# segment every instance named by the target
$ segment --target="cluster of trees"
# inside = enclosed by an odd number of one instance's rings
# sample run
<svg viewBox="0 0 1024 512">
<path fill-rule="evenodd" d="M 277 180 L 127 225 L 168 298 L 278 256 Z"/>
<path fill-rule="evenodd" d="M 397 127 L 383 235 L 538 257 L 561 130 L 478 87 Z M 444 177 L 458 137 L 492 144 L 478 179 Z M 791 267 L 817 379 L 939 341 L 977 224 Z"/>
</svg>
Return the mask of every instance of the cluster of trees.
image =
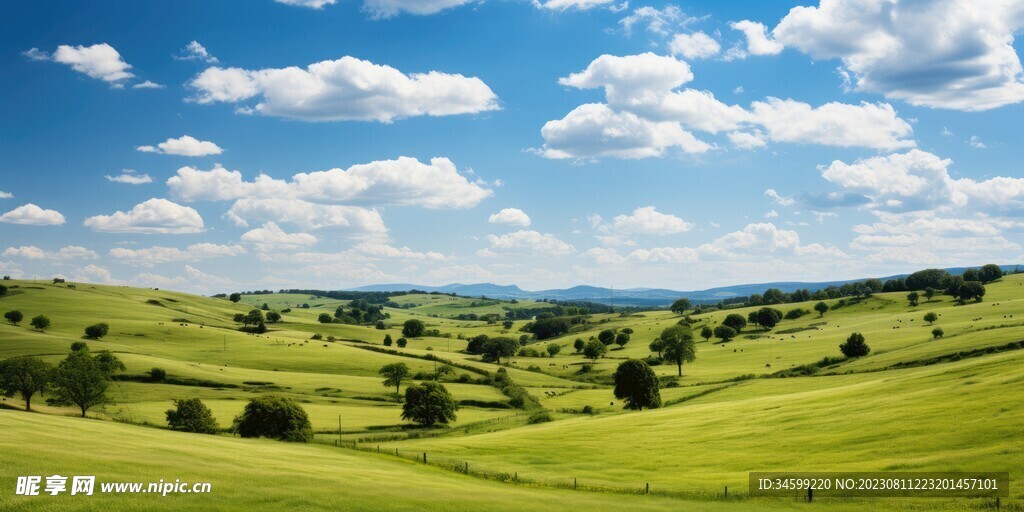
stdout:
<svg viewBox="0 0 1024 512">
<path fill-rule="evenodd" d="M 313 429 L 306 412 L 298 403 L 291 399 L 274 395 L 262 395 L 250 400 L 240 414 L 234 418 L 232 426 L 230 430 L 244 438 L 255 438 L 262 437 L 290 442 L 310 442 L 313 438 Z M 174 408 L 166 411 L 166 416 L 169 427 L 176 431 L 207 434 L 216 434 L 220 428 L 210 409 L 198 397 L 174 401 Z"/>
<path fill-rule="evenodd" d="M 515 355 L 520 346 L 520 341 L 507 337 L 496 337 L 492 338 L 482 334 L 469 339 L 467 344 L 466 351 L 471 354 L 481 355 L 484 361 L 500 363 L 502 358 L 506 358 Z"/>
<path fill-rule="evenodd" d="M 44 315 L 38 315 L 30 320 L 30 325 L 35 329 L 39 331 L 43 331 L 51 325 L 50 319 Z M 14 325 L 17 325 L 24 320 L 24 315 L 21 311 L 15 310 L 5 312 L 4 316 L 5 320 Z"/>
<path fill-rule="evenodd" d="M 31 399 L 37 394 L 48 395 L 47 404 L 61 406 L 78 406 L 83 418 L 87 411 L 94 406 L 109 402 L 106 392 L 113 375 L 125 369 L 124 365 L 115 355 L 105 350 L 92 354 L 85 343 L 75 342 L 69 355 L 55 367 L 33 356 L 15 357 L 0 361 L 0 390 L 6 396 L 20 395 L 26 404 L 26 410 L 31 410 Z"/>
<path fill-rule="evenodd" d="M 260 309 L 252 309 L 246 314 L 238 313 L 234 315 L 233 320 L 234 322 L 243 324 L 242 330 L 247 332 L 264 333 L 268 330 L 264 322 L 269 320 L 269 312 L 267 318 Z M 280 315 L 275 312 L 276 318 L 275 322 L 280 320 Z"/>
</svg>

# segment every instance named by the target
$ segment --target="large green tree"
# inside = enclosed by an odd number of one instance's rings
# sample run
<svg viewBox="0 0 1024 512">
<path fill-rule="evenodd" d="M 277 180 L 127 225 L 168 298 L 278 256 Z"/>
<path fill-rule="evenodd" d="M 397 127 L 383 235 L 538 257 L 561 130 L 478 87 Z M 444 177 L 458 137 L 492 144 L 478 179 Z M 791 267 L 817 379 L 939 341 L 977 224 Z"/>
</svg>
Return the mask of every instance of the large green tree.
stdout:
<svg viewBox="0 0 1024 512">
<path fill-rule="evenodd" d="M 726 316 L 726 318 L 722 321 L 723 325 L 727 325 L 739 333 L 747 324 L 747 320 L 742 315 L 735 313 Z"/>
<path fill-rule="evenodd" d="M 4 395 L 10 397 L 18 393 L 25 402 L 26 411 L 31 411 L 31 398 L 38 393 L 43 394 L 49 389 L 53 374 L 53 366 L 35 357 L 29 356 L 21 357 L 15 357 L 0 361 L 0 390 Z"/>
<path fill-rule="evenodd" d="M 662 331 L 660 338 L 663 343 L 662 356 L 664 360 L 672 362 L 677 365 L 678 375 L 682 376 L 681 369 L 684 362 L 691 362 L 695 360 L 696 356 L 695 344 L 689 328 L 678 326 L 669 327 Z"/>
<path fill-rule="evenodd" d="M 626 409 L 639 410 L 646 408 L 657 408 L 661 406 L 660 388 L 658 378 L 654 371 L 646 362 L 634 359 L 625 361 L 619 365 L 613 376 L 615 385 L 614 394 L 616 398 L 624 400 Z"/>
<path fill-rule="evenodd" d="M 83 418 L 89 408 L 109 402 L 106 393 L 113 371 L 124 366 L 117 358 L 108 352 L 94 356 L 87 350 L 79 350 L 70 353 L 64 360 L 59 363 L 54 373 L 53 384 L 54 390 L 53 395 L 48 402 L 57 405 L 73 405 L 79 408 Z"/>
<path fill-rule="evenodd" d="M 385 378 L 383 385 L 387 387 L 392 387 L 393 385 L 396 389 L 396 394 L 400 392 L 400 386 L 402 382 L 410 377 L 411 372 L 407 365 L 403 363 L 394 363 L 383 366 L 378 372 L 378 373 Z"/>
<path fill-rule="evenodd" d="M 456 412 L 459 408 L 458 404 L 444 386 L 436 382 L 428 381 L 415 386 L 407 386 L 401 419 L 410 420 L 428 427 L 438 424 L 446 424 L 456 420 Z"/>
<path fill-rule="evenodd" d="M 690 299 L 684 298 L 680 298 L 675 301 L 671 306 L 671 311 L 677 314 L 682 314 L 686 311 L 692 308 Z"/>
<path fill-rule="evenodd" d="M 423 322 L 417 319 L 410 319 L 404 322 L 402 332 L 403 336 L 412 338 L 421 337 L 425 332 L 425 326 Z"/>
<path fill-rule="evenodd" d="M 840 349 L 843 354 L 848 357 L 860 357 L 868 355 L 870 351 L 870 347 L 866 344 L 864 336 L 859 333 L 853 333 L 848 337 L 847 341 L 839 346 Z"/>
</svg>

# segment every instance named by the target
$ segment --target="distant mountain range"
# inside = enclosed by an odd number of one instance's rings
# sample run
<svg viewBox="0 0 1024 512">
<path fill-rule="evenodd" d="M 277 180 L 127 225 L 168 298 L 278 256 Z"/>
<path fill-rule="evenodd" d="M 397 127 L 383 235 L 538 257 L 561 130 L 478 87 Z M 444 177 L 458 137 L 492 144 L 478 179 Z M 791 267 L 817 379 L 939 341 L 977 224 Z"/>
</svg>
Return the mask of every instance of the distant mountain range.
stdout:
<svg viewBox="0 0 1024 512">
<path fill-rule="evenodd" d="M 515 299 L 573 301 L 585 301 L 626 306 L 665 306 L 680 298 L 686 298 L 699 303 L 711 303 L 730 298 L 748 296 L 755 293 L 762 293 L 769 288 L 777 288 L 784 292 L 791 292 L 805 288 L 813 291 L 830 286 L 837 286 L 866 279 L 862 278 L 850 280 L 817 282 L 775 282 L 727 286 L 693 291 L 683 291 L 655 288 L 640 288 L 614 289 L 584 285 L 563 289 L 532 291 L 524 290 L 515 285 L 500 285 L 489 283 L 465 284 L 457 283 L 440 286 L 431 286 L 408 284 L 388 284 L 370 285 L 352 289 L 354 291 L 400 291 L 419 290 L 429 292 L 451 293 L 468 297 L 486 297 L 500 299 Z M 946 268 L 949 273 L 959 275 L 968 267 Z M 884 281 L 891 279 L 905 277 L 908 273 L 878 278 Z M 1001 265 L 1005 271 L 1014 271 L 1017 265 Z"/>
</svg>

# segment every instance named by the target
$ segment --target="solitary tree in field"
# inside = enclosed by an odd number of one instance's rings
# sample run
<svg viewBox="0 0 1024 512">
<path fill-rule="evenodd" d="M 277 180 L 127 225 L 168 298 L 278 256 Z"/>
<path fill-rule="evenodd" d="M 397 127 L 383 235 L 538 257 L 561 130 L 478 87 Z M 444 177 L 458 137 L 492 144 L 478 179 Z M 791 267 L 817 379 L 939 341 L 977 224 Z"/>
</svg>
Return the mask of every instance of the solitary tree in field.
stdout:
<svg viewBox="0 0 1024 512">
<path fill-rule="evenodd" d="M 675 326 L 664 329 L 660 337 L 664 344 L 662 353 L 664 360 L 677 364 L 677 372 L 680 377 L 683 362 L 691 362 L 695 360 L 695 346 L 693 338 L 688 329 L 681 326 Z"/>
<path fill-rule="evenodd" d="M 935 288 L 929 287 L 927 287 L 924 291 L 924 295 L 927 301 L 931 301 L 931 300 L 938 292 Z"/>
<path fill-rule="evenodd" d="M 583 339 L 579 338 L 578 338 L 574 341 L 573 346 L 574 350 L 578 353 L 582 351 L 585 347 L 585 343 Z"/>
<path fill-rule="evenodd" d="M 396 342 L 397 347 L 401 348 L 405 348 L 406 347 L 408 342 L 406 338 L 402 337 L 403 338 L 399 338 Z"/>
<path fill-rule="evenodd" d="M 268 311 L 265 316 L 268 323 L 277 323 L 281 321 L 281 314 L 275 311 Z"/>
<path fill-rule="evenodd" d="M 839 347 L 842 353 L 847 357 L 860 357 L 868 355 L 870 348 L 866 343 L 863 335 L 859 333 L 852 333 L 845 343 L 841 344 Z"/>
<path fill-rule="evenodd" d="M 596 340 L 588 341 L 583 350 L 584 357 L 590 359 L 595 360 L 601 357 L 606 353 L 607 349 L 606 345 L 601 342 Z"/>
<path fill-rule="evenodd" d="M 81 411 L 83 418 L 89 408 L 109 402 L 106 392 L 111 376 L 111 368 L 115 366 L 116 357 L 110 355 L 101 359 L 95 357 L 87 350 L 80 350 L 69 354 L 66 359 L 60 362 L 55 370 L 53 380 L 54 394 L 47 402 L 57 405 L 76 405 Z"/>
<path fill-rule="evenodd" d="M 549 355 L 553 357 L 558 354 L 561 350 L 561 345 L 556 343 L 552 343 L 547 345 L 546 349 Z"/>
<path fill-rule="evenodd" d="M 496 337 L 488 340 L 483 347 L 484 360 L 493 361 L 500 365 L 502 357 L 512 357 L 520 347 L 519 342 L 514 339 L 506 337 Z"/>
<path fill-rule="evenodd" d="M 93 325 L 92 325 L 85 328 L 85 336 L 90 339 L 94 339 L 97 340 L 107 335 L 109 328 L 108 324 L 104 323 L 98 323 Z"/>
<path fill-rule="evenodd" d="M 933 336 L 933 339 L 938 339 L 943 337 L 944 335 L 944 330 L 940 327 L 936 327 L 931 331 Z"/>
<path fill-rule="evenodd" d="M 709 326 L 704 326 L 700 332 L 700 336 L 707 341 L 711 339 L 714 335 L 712 328 Z"/>
<path fill-rule="evenodd" d="M 291 399 L 273 395 L 263 395 L 250 400 L 241 414 L 234 419 L 232 430 L 244 438 L 250 438 L 263 437 L 291 442 L 310 442 L 313 438 L 313 431 L 307 414 L 302 407 Z"/>
<path fill-rule="evenodd" d="M 323 313 L 319 314 L 318 319 L 319 323 L 325 324 L 333 322 L 333 318 L 330 314 L 326 313 Z"/>
<path fill-rule="evenodd" d="M 233 293 L 229 295 L 229 300 L 234 303 L 238 303 L 241 299 L 241 294 L 239 293 Z"/>
<path fill-rule="evenodd" d="M 383 384 L 384 386 L 388 387 L 395 386 L 397 395 L 400 391 L 400 386 L 402 382 L 410 377 L 411 373 L 408 367 L 403 363 L 394 363 L 383 366 L 378 372 L 381 375 L 385 377 Z"/>
<path fill-rule="evenodd" d="M 919 301 L 919 295 L 916 291 L 909 293 L 906 297 L 910 306 L 917 306 Z"/>
<path fill-rule="evenodd" d="M 815 311 L 819 312 L 819 317 L 823 316 L 829 310 L 829 306 L 824 302 L 818 302 L 814 307 Z"/>
<path fill-rule="evenodd" d="M 726 325 L 718 325 L 714 330 L 714 335 L 720 339 L 724 342 L 728 342 L 736 336 L 736 331 L 732 328 Z"/>
<path fill-rule="evenodd" d="M 49 318 L 43 315 L 38 315 L 30 320 L 30 325 L 37 330 L 42 331 L 49 327 L 51 322 Z"/>
<path fill-rule="evenodd" d="M 5 313 L 4 316 L 5 319 L 12 324 L 16 325 L 23 320 L 24 316 L 21 312 L 17 310 L 13 310 Z"/>
<path fill-rule="evenodd" d="M 673 302 L 671 306 L 671 311 L 677 314 L 682 314 L 686 311 L 691 309 L 691 301 L 686 298 L 681 298 Z"/>
<path fill-rule="evenodd" d="M 404 322 L 402 332 L 403 336 L 414 338 L 423 336 L 426 330 L 423 322 L 417 319 L 410 319 Z"/>
<path fill-rule="evenodd" d="M 49 388 L 53 374 L 53 366 L 37 358 L 30 356 L 21 357 L 15 357 L 0 361 L 0 390 L 4 395 L 9 397 L 19 394 L 26 404 L 26 411 L 31 411 L 31 399 L 37 393 L 45 393 Z"/>
<path fill-rule="evenodd" d="M 390 334 L 386 334 L 383 340 L 383 345 L 386 346 L 390 346 L 393 344 L 393 340 Z"/>
<path fill-rule="evenodd" d="M 739 314 L 734 313 L 730 314 L 722 321 L 723 325 L 729 326 L 737 332 L 740 332 L 747 325 L 747 321 L 743 316 Z"/>
<path fill-rule="evenodd" d="M 405 401 L 403 405 L 402 419 L 410 420 L 425 426 L 430 427 L 436 424 L 446 424 L 456 420 L 456 412 L 459 408 L 458 404 L 444 386 L 436 382 L 428 381 L 415 386 L 407 387 L 405 394 Z"/>
<path fill-rule="evenodd" d="M 602 343 L 606 345 L 612 344 L 615 340 L 616 332 L 612 329 L 606 329 L 601 331 L 598 335 L 598 340 Z"/>
<path fill-rule="evenodd" d="M 620 364 L 613 376 L 615 384 L 614 391 L 615 397 L 625 401 L 625 409 L 640 410 L 646 407 L 650 409 L 661 407 L 661 401 L 658 378 L 654 371 L 646 362 L 634 359 L 626 361 Z"/>
<path fill-rule="evenodd" d="M 176 408 L 165 411 L 167 422 L 171 429 L 176 431 L 207 434 L 216 434 L 219 427 L 209 408 L 198 397 L 188 399 L 178 399 L 172 400 Z"/>
<path fill-rule="evenodd" d="M 923 319 L 930 324 L 932 324 L 939 319 L 937 314 L 933 312 L 928 312 L 930 313 L 925 314 Z"/>
<path fill-rule="evenodd" d="M 621 332 L 616 335 L 615 342 L 621 348 L 625 346 L 630 340 L 630 334 L 625 332 Z"/>
</svg>

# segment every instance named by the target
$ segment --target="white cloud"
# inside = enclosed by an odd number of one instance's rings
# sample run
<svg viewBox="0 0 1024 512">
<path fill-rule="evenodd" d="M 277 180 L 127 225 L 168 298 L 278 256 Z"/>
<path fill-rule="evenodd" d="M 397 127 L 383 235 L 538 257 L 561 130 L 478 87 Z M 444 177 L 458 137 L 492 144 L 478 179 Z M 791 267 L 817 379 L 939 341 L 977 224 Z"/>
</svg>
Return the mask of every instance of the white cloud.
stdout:
<svg viewBox="0 0 1024 512">
<path fill-rule="evenodd" d="M 844 147 L 862 147 L 890 150 L 914 147 L 916 142 L 908 138 L 914 134 L 910 124 L 898 117 L 892 106 L 884 103 L 854 105 L 832 102 L 813 109 L 809 104 L 788 99 L 769 98 L 764 102 L 754 102 L 751 107 L 758 123 L 764 127 L 773 141 L 797 143 L 812 143 Z"/>
<path fill-rule="evenodd" d="M 288 5 L 304 7 L 315 9 L 320 9 L 327 5 L 331 5 L 335 4 L 337 0 L 275 0 L 276 2 Z"/>
<path fill-rule="evenodd" d="M 490 250 L 499 253 L 506 252 L 523 253 L 535 256 L 550 256 L 554 257 L 565 256 L 574 252 L 574 247 L 551 234 L 544 234 L 531 230 L 522 230 L 500 236 L 488 234 L 487 239 L 490 245 Z"/>
<path fill-rule="evenodd" d="M 124 169 L 121 174 L 116 176 L 106 175 L 105 178 L 111 182 L 134 185 L 138 185 L 152 183 L 153 181 L 152 177 L 147 174 L 138 174 L 135 170 L 129 169 Z"/>
<path fill-rule="evenodd" d="M 209 243 L 200 243 L 190 245 L 184 249 L 169 247 L 157 246 L 141 249 L 114 248 L 109 251 L 109 255 L 115 259 L 129 264 L 143 266 L 179 261 L 194 262 L 206 259 L 238 256 L 246 253 L 245 249 L 238 245 L 221 245 Z"/>
<path fill-rule="evenodd" d="M 0 199 L 10 199 L 14 198 L 14 194 L 3 191 L 0 191 Z"/>
<path fill-rule="evenodd" d="M 219 291 L 218 287 L 236 286 L 235 282 L 228 278 L 218 276 L 205 273 L 189 265 L 185 265 L 180 276 L 171 278 L 162 275 L 150 273 L 143 273 L 131 278 L 130 283 L 136 286 L 174 289 L 180 291 L 204 292 Z"/>
<path fill-rule="evenodd" d="M 274 222 L 268 222 L 261 227 L 248 231 L 240 237 L 241 241 L 252 244 L 260 251 L 281 250 L 295 250 L 314 245 L 319 241 L 316 236 L 306 233 L 288 233 L 284 231 Z"/>
<path fill-rule="evenodd" d="M 220 61 L 216 57 L 209 53 L 205 47 L 197 41 L 193 40 L 184 47 L 178 54 L 173 57 L 177 60 L 196 61 L 212 64 L 218 63 Z M 323 1 L 327 0 L 319 0 Z"/>
<path fill-rule="evenodd" d="M 759 130 L 754 130 L 749 132 L 732 131 L 727 134 L 729 141 L 737 148 L 751 150 L 765 147 L 767 145 L 764 134 Z"/>
<path fill-rule="evenodd" d="M 203 220 L 197 211 L 192 208 L 180 205 L 164 199 L 153 198 L 137 205 L 127 212 L 118 211 L 110 215 L 101 215 L 90 217 L 85 220 L 84 225 L 96 231 L 122 233 L 159 234 L 182 234 L 197 233 L 205 231 Z"/>
<path fill-rule="evenodd" d="M 638 207 L 629 215 L 619 215 L 614 218 L 608 228 L 614 233 L 621 235 L 665 235 L 681 233 L 690 231 L 694 225 L 676 216 L 658 212 L 654 206 Z"/>
<path fill-rule="evenodd" d="M 699 252 L 694 249 L 686 247 L 659 247 L 661 248 L 643 249 L 639 249 L 635 250 L 629 254 L 629 259 L 644 263 L 687 263 L 694 262 L 699 260 Z"/>
<path fill-rule="evenodd" d="M 669 44 L 669 49 L 673 54 L 678 55 L 691 59 L 704 59 L 712 57 L 716 55 L 720 52 L 721 48 L 720 44 L 712 38 L 703 32 L 699 31 L 691 34 L 676 34 Z"/>
<path fill-rule="evenodd" d="M 698 18 L 688 16 L 676 6 L 669 5 L 662 9 L 646 6 L 634 9 L 630 15 L 618 20 L 623 32 L 629 37 L 632 33 L 634 26 L 644 24 L 649 32 L 659 35 L 667 35 L 672 28 L 686 26 L 698 21 Z"/>
<path fill-rule="evenodd" d="M 730 28 L 741 32 L 745 35 L 747 42 L 747 53 L 754 55 L 775 55 L 781 52 L 785 48 L 782 44 L 768 37 L 766 32 L 767 28 L 764 24 L 747 20 L 730 23 Z"/>
<path fill-rule="evenodd" d="M 775 210 L 770 210 L 769 212 L 765 213 L 764 217 L 767 218 L 775 218 L 779 217 L 779 213 Z"/>
<path fill-rule="evenodd" d="M 374 257 L 395 258 L 417 260 L 444 261 L 449 259 L 441 253 L 432 251 L 424 252 L 420 252 L 414 251 L 407 247 L 396 247 L 386 244 L 365 242 L 356 245 L 353 249 L 357 252 L 365 255 Z"/>
<path fill-rule="evenodd" d="M 492 215 L 488 219 L 489 223 L 503 224 L 515 226 L 526 227 L 531 224 L 531 219 L 526 213 L 519 209 L 515 208 L 506 208 Z"/>
<path fill-rule="evenodd" d="M 35 47 L 21 53 L 30 60 L 35 61 L 46 61 L 51 60 L 52 56 L 46 52 L 42 51 Z"/>
<path fill-rule="evenodd" d="M 840 59 L 859 91 L 881 93 L 888 98 L 903 100 L 914 105 L 970 111 L 991 109 L 1024 100 L 1024 85 L 1021 81 L 1022 66 L 1013 45 L 1015 35 L 1024 25 L 1024 5 L 1015 1 L 981 2 L 970 0 L 951 0 L 936 2 L 900 0 L 821 0 L 820 6 L 796 7 L 772 30 L 775 39 L 816 59 Z"/>
<path fill-rule="evenodd" d="M 311 121 L 357 120 L 387 122 L 414 116 L 444 116 L 499 110 L 498 98 L 484 82 L 478 78 L 432 71 L 407 75 L 392 67 L 347 56 L 340 59 L 323 61 L 309 65 L 305 70 L 297 67 L 261 69 L 253 71 L 236 68 L 209 68 L 194 78 L 189 85 L 198 92 L 193 100 L 199 103 L 229 102 L 236 103 L 260 96 L 260 101 L 251 108 L 254 113 L 271 116 Z"/>
<path fill-rule="evenodd" d="M 135 84 L 131 87 L 134 89 L 162 89 L 166 87 L 161 84 L 156 83 L 149 80 Z"/>
<path fill-rule="evenodd" d="M 346 230 L 358 235 L 381 235 L 386 233 L 387 229 L 380 214 L 377 210 L 345 205 L 327 205 L 311 203 L 307 201 L 293 199 L 249 197 L 237 200 L 225 215 L 238 226 L 247 227 L 250 221 L 263 222 L 276 222 L 293 225 L 305 230 L 314 230 L 326 228 L 336 228 Z"/>
<path fill-rule="evenodd" d="M 791 206 L 795 204 L 795 199 L 788 197 L 784 197 L 779 194 L 776 190 L 772 189 L 767 189 L 764 191 L 764 195 L 770 198 L 777 204 L 781 206 Z"/>
<path fill-rule="evenodd" d="M 165 141 L 160 143 L 155 147 L 151 145 L 138 146 L 136 150 L 142 152 L 175 155 L 193 157 L 197 157 L 221 154 L 224 150 L 214 143 L 209 141 L 202 141 L 188 135 L 184 135 L 176 139 L 170 137 Z"/>
<path fill-rule="evenodd" d="M 0 216 L 0 223 L 43 226 L 52 225 L 61 225 L 65 223 L 65 217 L 59 212 L 55 210 L 43 209 L 32 203 L 18 207 Z"/>
<path fill-rule="evenodd" d="M 982 141 L 980 137 L 973 135 L 967 142 L 970 147 L 977 149 L 984 149 L 988 146 Z"/>
<path fill-rule="evenodd" d="M 604 104 L 586 104 L 578 107 L 561 119 L 546 122 L 541 132 L 545 142 L 538 152 L 546 158 L 559 159 L 613 157 L 627 159 L 635 159 L 662 156 L 669 148 L 677 148 L 686 153 L 704 153 L 713 147 L 698 139 L 675 122 L 656 122 L 647 120 L 629 112 L 616 112 Z"/>
<path fill-rule="evenodd" d="M 180 168 L 175 176 L 168 179 L 167 184 L 175 198 L 185 201 L 213 200 L 218 201 L 245 198 L 261 198 L 268 199 L 291 198 L 317 202 L 350 202 L 422 206 L 428 208 L 470 208 L 493 195 L 493 191 L 470 181 L 458 171 L 454 163 L 446 158 L 433 158 L 428 165 L 414 158 L 402 157 L 394 160 L 386 160 L 354 165 L 346 169 L 335 168 L 330 170 L 295 174 L 290 181 L 275 179 L 262 174 L 251 182 L 244 181 L 240 171 L 229 171 L 219 166 L 209 171 L 202 171 L 188 166 Z"/>
<path fill-rule="evenodd" d="M 124 61 L 118 51 L 108 44 L 100 43 L 87 47 L 80 45 L 76 46 L 60 45 L 51 57 L 53 61 L 71 66 L 73 70 L 83 73 L 93 78 L 99 79 L 116 86 L 135 76 L 128 70 L 133 67 Z M 34 52 L 35 48 L 26 53 L 35 60 L 41 60 L 42 53 Z"/>
<path fill-rule="evenodd" d="M 36 260 L 45 260 L 64 261 L 76 259 L 97 259 L 98 255 L 93 251 L 80 246 L 67 246 L 53 252 L 43 250 L 35 246 L 21 246 L 19 247 L 9 247 L 1 254 L 5 257 L 17 257 Z"/>
<path fill-rule="evenodd" d="M 447 9 L 471 3 L 478 0 L 364 0 L 363 9 L 375 18 L 388 18 L 396 16 L 403 12 L 416 15 L 431 15 Z"/>
<path fill-rule="evenodd" d="M 817 107 L 791 99 L 768 98 L 764 101 L 752 102 L 750 110 L 721 102 L 710 92 L 680 87 L 694 79 L 688 64 L 673 57 L 646 53 L 623 57 L 603 55 L 592 61 L 585 70 L 560 79 L 562 85 L 583 89 L 603 88 L 607 104 L 586 104 L 578 107 L 561 120 L 549 121 L 541 131 L 546 143 L 536 152 L 548 158 L 595 158 L 605 156 L 621 158 L 642 158 L 663 156 L 668 148 L 678 147 L 689 154 L 705 152 L 715 147 L 696 138 L 689 129 L 715 133 L 726 131 L 733 145 L 744 150 L 765 146 L 767 140 L 792 143 L 810 143 L 844 147 L 863 147 L 888 150 L 914 147 L 910 123 L 898 117 L 891 105 L 867 103 L 852 105 L 833 102 Z"/>
<path fill-rule="evenodd" d="M 622 263 L 627 260 L 617 252 L 614 248 L 596 247 L 583 252 L 582 256 L 589 258 L 600 264 L 617 264 Z"/>
<path fill-rule="evenodd" d="M 611 3 L 616 0 L 532 0 L 537 7 L 552 10 L 567 10 L 571 9 L 586 10 L 596 7 L 603 6 Z"/>
<path fill-rule="evenodd" d="M 740 230 L 727 234 L 711 242 L 699 246 L 698 250 L 702 256 L 715 257 L 725 259 L 733 259 L 745 256 L 766 256 L 781 254 L 799 257 L 806 256 L 810 257 L 817 256 L 845 258 L 849 256 L 836 248 L 816 243 L 801 245 L 799 236 L 795 231 L 780 229 L 771 223 L 753 223 Z"/>
</svg>

